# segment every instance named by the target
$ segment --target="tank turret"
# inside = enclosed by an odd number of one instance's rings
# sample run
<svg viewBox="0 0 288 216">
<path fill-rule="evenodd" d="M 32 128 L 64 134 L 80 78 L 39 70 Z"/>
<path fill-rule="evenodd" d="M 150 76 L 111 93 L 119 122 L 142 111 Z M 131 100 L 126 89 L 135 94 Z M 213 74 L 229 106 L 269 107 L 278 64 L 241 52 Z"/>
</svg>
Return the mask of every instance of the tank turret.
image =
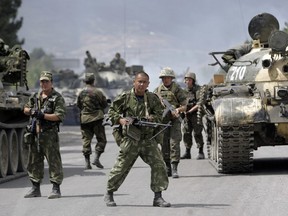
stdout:
<svg viewBox="0 0 288 216">
<path fill-rule="evenodd" d="M 23 145 L 24 134 L 26 129 L 26 126 L 29 122 L 29 117 L 23 113 L 24 105 L 28 101 L 30 94 L 28 91 L 28 86 L 26 76 L 27 72 L 26 67 L 30 55 L 18 45 L 15 45 L 14 47 L 1 53 L 0 58 L 0 152 L 0 178 L 4 178 L 7 175 L 14 175 L 17 171 L 21 172 L 25 171 L 28 163 L 28 158 L 29 148 Z"/>
</svg>

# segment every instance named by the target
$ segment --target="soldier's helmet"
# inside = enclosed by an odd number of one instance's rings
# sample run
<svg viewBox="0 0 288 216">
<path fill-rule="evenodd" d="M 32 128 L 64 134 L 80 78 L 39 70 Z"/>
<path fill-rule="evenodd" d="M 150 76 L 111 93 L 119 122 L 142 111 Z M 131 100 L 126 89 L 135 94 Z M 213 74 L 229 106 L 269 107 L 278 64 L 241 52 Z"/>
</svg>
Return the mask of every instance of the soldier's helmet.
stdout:
<svg viewBox="0 0 288 216">
<path fill-rule="evenodd" d="M 196 80 L 196 74 L 190 71 L 186 73 L 184 78 L 192 78 L 195 82 Z"/>
<path fill-rule="evenodd" d="M 95 79 L 94 73 L 87 73 L 86 72 L 84 81 L 86 82 L 89 81 L 87 82 L 91 81 L 94 81 Z"/>
<path fill-rule="evenodd" d="M 160 72 L 159 78 L 166 77 L 170 77 L 175 78 L 175 74 L 172 68 L 168 67 L 164 67 Z"/>
</svg>

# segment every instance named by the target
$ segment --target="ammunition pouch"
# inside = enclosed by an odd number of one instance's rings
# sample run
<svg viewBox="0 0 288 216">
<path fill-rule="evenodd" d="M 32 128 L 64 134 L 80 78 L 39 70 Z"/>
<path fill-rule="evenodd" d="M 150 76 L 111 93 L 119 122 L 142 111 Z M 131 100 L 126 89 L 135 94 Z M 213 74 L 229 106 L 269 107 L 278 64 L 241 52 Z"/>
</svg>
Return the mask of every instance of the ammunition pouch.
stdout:
<svg viewBox="0 0 288 216">
<path fill-rule="evenodd" d="M 118 146 L 120 146 L 122 138 L 123 138 L 122 130 L 122 126 L 117 127 L 113 128 L 113 130 L 112 134 L 114 137 L 115 141 Z"/>
<path fill-rule="evenodd" d="M 125 135 L 130 138 L 136 141 L 139 141 L 141 137 L 141 130 L 136 126 L 132 124 L 128 125 L 126 125 L 123 129 L 123 135 Z"/>
</svg>

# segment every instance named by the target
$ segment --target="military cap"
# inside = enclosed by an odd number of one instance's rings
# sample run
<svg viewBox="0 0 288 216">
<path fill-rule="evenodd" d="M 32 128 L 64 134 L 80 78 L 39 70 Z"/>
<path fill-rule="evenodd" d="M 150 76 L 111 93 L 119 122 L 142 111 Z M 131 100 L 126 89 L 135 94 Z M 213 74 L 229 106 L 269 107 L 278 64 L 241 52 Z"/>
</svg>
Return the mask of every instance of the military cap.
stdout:
<svg viewBox="0 0 288 216">
<path fill-rule="evenodd" d="M 43 80 L 53 81 L 52 80 L 52 73 L 48 71 L 42 71 L 40 77 L 40 81 Z"/>
</svg>

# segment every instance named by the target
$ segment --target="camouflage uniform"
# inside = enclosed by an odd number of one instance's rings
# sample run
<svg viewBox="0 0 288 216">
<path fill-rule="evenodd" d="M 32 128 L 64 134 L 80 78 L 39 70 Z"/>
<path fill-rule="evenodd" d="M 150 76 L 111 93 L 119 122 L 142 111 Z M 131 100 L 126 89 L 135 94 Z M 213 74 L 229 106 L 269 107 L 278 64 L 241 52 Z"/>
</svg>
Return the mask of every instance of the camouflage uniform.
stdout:
<svg viewBox="0 0 288 216">
<path fill-rule="evenodd" d="M 171 127 L 167 130 L 165 130 L 164 134 L 164 138 L 162 146 L 162 150 L 165 163 L 179 163 L 180 157 L 180 143 L 182 139 L 181 126 L 181 122 L 179 118 L 175 118 L 170 115 L 166 115 L 166 117 L 162 120 L 165 122 L 172 121 L 172 127 Z M 157 88 L 153 91 L 158 94 L 159 94 L 161 98 L 166 99 L 172 105 L 176 108 L 180 106 L 181 105 L 186 105 L 186 94 L 184 90 L 176 83 L 172 81 L 172 85 L 168 88 L 166 87 L 162 84 Z"/>
<path fill-rule="evenodd" d="M 63 180 L 63 171 L 61 157 L 60 152 L 58 131 L 59 127 L 59 122 L 54 122 L 42 119 L 40 125 L 41 123 L 42 132 L 40 133 L 40 137 L 39 141 L 40 145 L 40 152 L 38 152 L 37 147 L 37 141 L 33 140 L 33 143 L 31 143 L 31 151 L 29 157 L 29 163 L 27 168 L 29 177 L 32 182 L 40 183 L 43 178 L 44 174 L 44 156 L 47 160 L 49 168 L 50 182 L 54 183 L 61 184 Z M 66 110 L 65 106 L 65 102 L 61 94 L 53 89 L 51 95 L 44 99 L 41 96 L 41 92 L 34 94 L 29 100 L 25 107 L 32 108 L 36 108 L 36 98 L 38 98 L 40 102 L 40 108 L 43 113 L 53 114 L 52 113 L 57 115 L 62 122 L 65 115 Z"/>
<path fill-rule="evenodd" d="M 118 189 L 125 179 L 139 155 L 143 161 L 151 167 L 151 190 L 155 192 L 166 190 L 168 186 L 168 178 L 166 173 L 165 166 L 160 150 L 155 139 L 149 140 L 155 133 L 155 128 L 151 127 L 140 127 L 140 140 L 138 141 L 128 137 L 123 128 L 123 136 L 121 140 L 120 149 L 116 162 L 109 175 L 107 187 L 107 192 L 113 192 L 118 190 Z M 132 117 L 145 118 L 145 102 L 147 102 L 147 110 L 150 115 L 153 116 L 154 122 L 161 122 L 162 106 L 157 95 L 147 91 L 146 92 L 144 97 L 136 97 L 134 93 L 134 88 L 129 92 L 125 92 L 116 98 L 113 102 L 108 112 L 110 120 L 113 124 L 117 123 L 122 115 L 125 117 Z"/>
<path fill-rule="evenodd" d="M 190 150 L 193 144 L 193 140 L 192 133 L 193 133 L 197 146 L 198 150 L 203 152 L 203 145 L 204 145 L 202 133 L 203 128 L 202 124 L 198 124 L 197 117 L 197 112 L 187 113 L 184 119 L 183 126 L 183 138 L 184 144 L 186 148 L 186 151 L 189 151 L 188 155 L 189 153 L 190 155 Z M 187 108 L 187 112 L 193 105 L 194 107 L 199 99 L 199 93 L 201 86 L 195 84 L 192 89 L 186 89 L 187 93 L 188 103 Z M 182 155 L 181 159 L 184 159 Z"/>
<path fill-rule="evenodd" d="M 122 58 L 121 57 L 119 53 L 116 53 L 115 58 L 114 57 L 110 63 L 110 65 L 113 69 L 118 70 L 125 71 L 126 61 Z"/>
<path fill-rule="evenodd" d="M 99 163 L 99 159 L 100 155 L 104 152 L 107 141 L 104 127 L 102 124 L 104 117 L 104 109 L 108 106 L 106 98 L 103 93 L 92 84 L 87 84 L 85 88 L 81 91 L 77 99 L 77 105 L 81 111 L 80 117 L 81 125 L 81 130 L 83 143 L 83 147 L 82 151 L 84 156 L 87 158 L 92 154 L 91 145 L 92 139 L 95 134 L 97 141 L 95 147 L 95 157 L 97 161 L 94 160 L 93 164 L 100 168 L 104 168 Z M 94 74 L 87 73 L 86 80 L 94 81 Z M 89 166 L 87 163 L 87 169 Z M 99 166 L 95 165 L 98 164 Z"/>
</svg>

